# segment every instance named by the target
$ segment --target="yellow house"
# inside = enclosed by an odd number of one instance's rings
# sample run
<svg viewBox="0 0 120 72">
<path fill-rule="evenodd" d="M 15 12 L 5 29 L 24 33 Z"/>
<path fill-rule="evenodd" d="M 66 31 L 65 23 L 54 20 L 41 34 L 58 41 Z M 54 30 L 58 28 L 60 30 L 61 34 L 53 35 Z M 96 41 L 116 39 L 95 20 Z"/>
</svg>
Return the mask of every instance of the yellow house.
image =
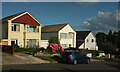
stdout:
<svg viewBox="0 0 120 72">
<path fill-rule="evenodd" d="M 2 45 L 11 45 L 16 44 L 21 47 L 41 47 L 41 26 L 42 24 L 35 19 L 28 11 L 26 11 L 24 12 L 10 16 L 6 17 L 2 19 Z"/>
</svg>

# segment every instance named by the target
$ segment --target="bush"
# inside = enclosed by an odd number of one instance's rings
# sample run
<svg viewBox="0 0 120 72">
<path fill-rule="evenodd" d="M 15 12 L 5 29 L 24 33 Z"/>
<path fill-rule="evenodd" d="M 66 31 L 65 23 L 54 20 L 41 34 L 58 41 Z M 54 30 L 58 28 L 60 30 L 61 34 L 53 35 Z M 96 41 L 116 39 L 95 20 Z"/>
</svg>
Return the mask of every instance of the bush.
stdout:
<svg viewBox="0 0 120 72">
<path fill-rule="evenodd" d="M 56 44 L 60 44 L 60 43 L 57 36 L 51 36 L 48 41 L 50 45 L 52 43 Z"/>
<path fill-rule="evenodd" d="M 41 49 L 39 48 L 17 48 L 16 47 L 15 52 L 19 52 L 31 55 L 33 55 L 38 52 L 40 52 Z"/>
<path fill-rule="evenodd" d="M 39 49 L 41 50 L 42 52 L 46 49 L 42 47 L 42 48 Z"/>
<path fill-rule="evenodd" d="M 13 48 L 18 48 L 20 47 L 16 44 L 12 45 L 15 47 Z"/>
<path fill-rule="evenodd" d="M 58 56 L 54 56 L 52 57 L 40 57 L 40 58 L 48 61 L 53 62 L 57 61 L 60 62 L 60 57 Z"/>
<path fill-rule="evenodd" d="M 43 53 L 46 54 L 54 54 L 52 52 L 48 50 L 44 50 Z"/>
<path fill-rule="evenodd" d="M 107 43 L 102 43 L 100 47 L 100 50 L 102 50 L 106 53 L 112 54 L 116 54 L 116 48 L 113 46 L 114 45 L 109 42 L 105 42 Z"/>
</svg>

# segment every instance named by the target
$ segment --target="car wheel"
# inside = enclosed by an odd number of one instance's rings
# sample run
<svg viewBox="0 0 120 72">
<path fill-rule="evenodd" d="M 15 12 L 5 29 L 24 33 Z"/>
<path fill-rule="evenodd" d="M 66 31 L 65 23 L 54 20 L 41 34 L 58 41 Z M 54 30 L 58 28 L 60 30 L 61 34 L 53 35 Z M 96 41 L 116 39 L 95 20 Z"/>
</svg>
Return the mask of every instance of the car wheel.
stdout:
<svg viewBox="0 0 120 72">
<path fill-rule="evenodd" d="M 86 63 L 87 64 L 91 63 L 90 62 L 89 58 Z"/>
<path fill-rule="evenodd" d="M 73 62 L 74 66 L 75 65 L 77 64 L 77 60 L 76 58 Z"/>
</svg>

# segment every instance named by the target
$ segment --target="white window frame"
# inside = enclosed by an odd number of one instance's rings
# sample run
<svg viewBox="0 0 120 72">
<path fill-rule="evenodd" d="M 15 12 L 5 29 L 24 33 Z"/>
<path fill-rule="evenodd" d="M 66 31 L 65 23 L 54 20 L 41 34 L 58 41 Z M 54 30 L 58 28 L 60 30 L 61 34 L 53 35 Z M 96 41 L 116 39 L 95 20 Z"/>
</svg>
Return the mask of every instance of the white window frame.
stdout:
<svg viewBox="0 0 120 72">
<path fill-rule="evenodd" d="M 26 25 L 25 27 L 27 28 L 25 29 L 27 33 L 28 32 L 34 32 L 34 31 L 30 31 L 30 29 L 33 29 L 34 30 L 34 28 L 30 28 L 31 25 Z M 35 31 L 37 33 L 39 32 L 39 26 L 36 26 Z"/>
<path fill-rule="evenodd" d="M 20 25 L 18 24 L 12 24 L 11 27 L 11 31 L 13 32 L 20 32 Z M 16 31 L 15 30 L 14 26 L 16 25 Z M 17 29 L 17 26 L 19 26 L 19 29 Z"/>
</svg>

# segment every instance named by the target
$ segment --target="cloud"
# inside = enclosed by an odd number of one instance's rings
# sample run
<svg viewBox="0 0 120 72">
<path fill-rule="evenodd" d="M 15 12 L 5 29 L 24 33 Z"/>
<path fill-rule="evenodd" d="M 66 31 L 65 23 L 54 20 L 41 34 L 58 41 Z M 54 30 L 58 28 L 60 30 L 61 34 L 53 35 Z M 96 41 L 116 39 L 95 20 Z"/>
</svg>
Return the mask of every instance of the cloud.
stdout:
<svg viewBox="0 0 120 72">
<path fill-rule="evenodd" d="M 95 17 L 88 19 L 81 24 L 80 27 L 82 29 L 86 30 L 90 30 L 94 32 L 95 33 L 99 32 L 103 32 L 107 33 L 110 31 L 108 30 L 118 31 L 120 24 L 120 17 L 119 19 L 120 15 L 120 13 L 118 17 L 118 14 L 120 11 L 112 12 L 103 12 L 99 11 L 96 17 Z M 119 24 L 118 22 L 119 20 Z"/>
</svg>

